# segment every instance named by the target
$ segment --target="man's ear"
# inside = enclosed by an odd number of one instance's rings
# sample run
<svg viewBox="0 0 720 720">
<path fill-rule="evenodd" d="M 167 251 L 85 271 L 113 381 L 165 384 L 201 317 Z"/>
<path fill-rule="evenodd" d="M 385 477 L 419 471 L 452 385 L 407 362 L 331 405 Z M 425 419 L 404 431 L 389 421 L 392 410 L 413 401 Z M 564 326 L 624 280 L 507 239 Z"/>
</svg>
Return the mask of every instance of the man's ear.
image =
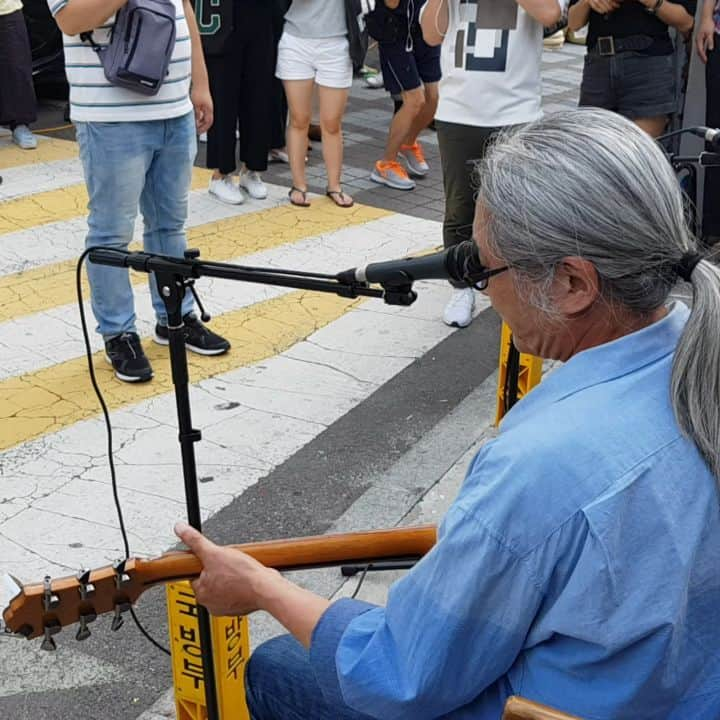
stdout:
<svg viewBox="0 0 720 720">
<path fill-rule="evenodd" d="M 554 284 L 555 306 L 564 314 L 569 317 L 581 314 L 594 304 L 600 295 L 600 279 L 594 265 L 589 261 L 583 258 L 575 256 L 564 257 L 556 271 Z"/>
</svg>

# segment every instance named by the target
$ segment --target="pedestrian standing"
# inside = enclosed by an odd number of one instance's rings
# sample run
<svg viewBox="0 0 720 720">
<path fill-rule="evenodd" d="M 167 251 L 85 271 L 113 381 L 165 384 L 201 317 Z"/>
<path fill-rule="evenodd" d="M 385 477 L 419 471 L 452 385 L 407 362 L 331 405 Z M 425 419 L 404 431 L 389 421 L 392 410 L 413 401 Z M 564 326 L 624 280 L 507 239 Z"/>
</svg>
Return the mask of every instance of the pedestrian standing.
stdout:
<svg viewBox="0 0 720 720">
<path fill-rule="evenodd" d="M 488 143 L 500 128 L 534 121 L 541 117 L 541 67 L 543 28 L 559 22 L 568 0 L 496 0 L 476 3 L 457 0 L 427 0 L 420 17 L 424 39 L 430 45 L 442 45 L 440 95 L 435 124 L 437 130 L 446 198 L 443 237 L 445 248 L 471 238 L 477 188 L 473 174 L 473 163 L 484 156 Z M 471 324 L 475 302 L 474 291 L 459 283 L 453 283 L 453 292 L 443 314 L 443 321 L 450 326 L 463 327 Z"/>
<path fill-rule="evenodd" d="M 323 155 L 327 173 L 327 194 L 339 207 L 350 208 L 354 200 L 341 189 L 341 177 L 343 153 L 342 120 L 352 82 L 353 70 L 350 55 L 345 5 L 343 0 L 294 0 L 285 16 L 284 30 L 279 44 L 276 74 L 283 82 L 289 107 L 290 119 L 287 141 L 293 184 L 289 194 L 290 203 L 308 208 L 306 172 L 306 154 L 308 146 L 308 132 L 312 115 L 313 90 L 316 84 L 318 92 Z"/>
<path fill-rule="evenodd" d="M 657 137 L 663 133 L 670 115 L 678 111 L 679 101 L 674 59 L 674 46 L 667 28 L 672 27 L 682 34 L 692 31 L 697 2 L 691 0 L 575 0 L 569 9 L 568 22 L 571 32 L 588 25 L 587 46 L 579 103 L 582 106 L 598 107 L 617 112 L 630 119 L 652 136 Z"/>
<path fill-rule="evenodd" d="M 438 85 L 441 75 L 440 46 L 429 46 L 423 39 L 419 16 L 424 0 L 381 0 L 367 17 L 368 31 L 378 42 L 381 69 L 385 87 L 392 96 L 401 100 L 391 122 L 383 158 L 376 162 L 371 177 L 373 181 L 396 189 L 413 190 L 416 182 L 409 176 L 425 177 L 429 170 L 422 147 L 418 140 L 419 133 L 433 120 L 438 102 Z M 407 169 L 399 162 L 399 158 L 405 161 Z"/>
<path fill-rule="evenodd" d="M 205 53 L 210 86 L 214 106 L 215 120 L 208 132 L 207 151 L 207 166 L 214 171 L 209 184 L 209 192 L 222 201 L 232 204 L 241 204 L 244 200 L 243 190 L 253 199 L 266 199 L 268 190 L 259 174 L 266 170 L 270 145 L 270 129 L 272 98 L 272 86 L 275 54 L 273 40 L 273 7 L 267 0 L 233 0 L 233 24 L 220 52 L 216 54 Z M 237 129 L 239 129 L 239 157 L 241 165 L 238 186 L 232 176 L 237 167 Z"/>
<path fill-rule="evenodd" d="M 36 121 L 36 99 L 32 79 L 32 59 L 29 39 L 23 13 L 21 0 L 0 0 L 0 125 L 8 126 L 12 132 L 13 142 L 23 149 L 33 149 L 37 147 L 37 140 L 28 126 Z"/>
<path fill-rule="evenodd" d="M 175 0 L 175 41 L 170 61 L 170 71 L 156 95 L 148 96 L 109 83 L 92 45 L 82 41 L 79 34 L 91 31 L 96 44 L 105 45 L 110 41 L 117 13 L 127 0 L 48 0 L 48 5 L 64 35 L 64 49 L 70 89 L 70 113 L 75 126 L 89 199 L 88 233 L 85 245 L 126 250 L 130 244 L 139 207 L 144 219 L 143 245 L 147 252 L 182 258 L 187 245 L 185 232 L 191 176 L 197 148 L 196 134 L 207 131 L 213 120 L 213 108 L 197 24 L 190 0 Z M 127 269 L 91 263 L 87 264 L 93 311 L 105 346 L 106 358 L 112 365 L 117 378 L 126 382 L 149 381 L 154 374 L 137 333 L 133 294 Z M 189 350 L 204 355 L 218 355 L 228 351 L 231 343 L 210 330 L 196 317 L 192 295 L 186 292 L 182 304 L 184 341 Z M 150 274 L 150 290 L 156 318 L 154 340 L 161 345 L 169 345 L 168 317 L 154 274 Z"/>
</svg>

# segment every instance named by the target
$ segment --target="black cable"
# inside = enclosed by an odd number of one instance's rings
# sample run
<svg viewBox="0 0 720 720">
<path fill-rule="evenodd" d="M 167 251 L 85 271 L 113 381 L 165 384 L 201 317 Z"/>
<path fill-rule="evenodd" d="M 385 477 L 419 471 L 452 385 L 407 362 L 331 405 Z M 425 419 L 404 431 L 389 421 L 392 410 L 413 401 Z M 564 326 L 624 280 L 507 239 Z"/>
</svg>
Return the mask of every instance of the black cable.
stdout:
<svg viewBox="0 0 720 720">
<path fill-rule="evenodd" d="M 661 143 L 667 140 L 692 130 L 693 128 L 682 128 L 664 134 L 656 138 L 656 142 Z"/>
<path fill-rule="evenodd" d="M 362 572 L 361 576 L 355 589 L 355 590 L 351 596 L 352 599 L 355 599 L 358 594 L 368 572 L 372 568 L 373 564 L 371 563 L 366 565 Z"/>
<path fill-rule="evenodd" d="M 85 346 L 89 372 L 92 385 L 100 404 L 105 422 L 107 435 L 107 453 L 111 478 L 111 485 L 126 559 L 130 558 L 129 544 L 119 497 L 113 454 L 113 446 L 112 429 L 108 409 L 96 378 L 92 357 L 92 353 L 84 308 L 81 276 L 83 263 L 88 254 L 95 248 L 88 248 L 81 254 L 76 267 L 76 290 L 82 330 Z M 161 651 L 170 656 L 170 651 L 153 638 L 143 626 L 135 613 L 134 608 L 130 607 L 130 613 L 137 627 L 146 638 Z"/>
</svg>

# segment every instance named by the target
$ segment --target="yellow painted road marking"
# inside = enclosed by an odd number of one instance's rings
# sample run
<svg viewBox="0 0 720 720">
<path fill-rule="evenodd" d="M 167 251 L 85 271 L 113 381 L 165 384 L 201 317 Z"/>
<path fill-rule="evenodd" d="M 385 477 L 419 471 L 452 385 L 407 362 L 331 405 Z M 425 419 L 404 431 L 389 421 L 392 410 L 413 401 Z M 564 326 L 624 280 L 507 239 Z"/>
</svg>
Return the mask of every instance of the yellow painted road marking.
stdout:
<svg viewBox="0 0 720 720">
<path fill-rule="evenodd" d="M 194 383 L 276 355 L 338 318 L 360 302 L 317 293 L 295 292 L 241 310 L 216 317 L 213 322 L 213 330 L 228 338 L 234 346 L 227 355 L 208 357 L 188 353 L 190 380 Z M 32 373 L 0 382 L 0 451 L 62 429 L 99 414 L 100 409 L 89 379 L 86 359 L 81 357 Z M 132 385 L 115 379 L 110 366 L 99 351 L 93 358 L 99 384 L 109 409 L 117 409 L 170 391 L 172 387 L 168 349 L 150 341 L 144 344 L 155 373 L 152 382 Z"/>
<path fill-rule="evenodd" d="M 84 183 L 78 183 L 58 189 L 20 197 L 0 203 L 0 235 L 20 231 L 50 223 L 64 221 L 87 215 L 88 196 Z M 194 167 L 191 185 L 192 190 L 206 187 L 212 171 Z"/>
<path fill-rule="evenodd" d="M 393 214 L 387 211 L 357 204 L 349 209 L 338 208 L 332 201 L 321 198 L 314 201 L 311 208 L 298 208 L 288 204 L 262 211 L 241 215 L 195 227 L 188 231 L 188 246 L 201 248 L 201 257 L 215 261 L 227 261 L 246 255 L 270 249 L 308 237 L 332 232 L 342 228 L 365 223 Z M 44 266 L 27 271 L 0 277 L 0 323 L 75 302 L 75 260 Z M 134 284 L 147 282 L 147 275 L 131 273 Z M 83 296 L 89 297 L 86 282 Z"/>
<path fill-rule="evenodd" d="M 0 139 L 0 170 L 9 168 L 76 158 L 78 154 L 78 146 L 74 141 L 55 139 L 40 139 L 37 148 L 33 150 L 24 150 L 15 145 L 9 137 Z"/>
</svg>

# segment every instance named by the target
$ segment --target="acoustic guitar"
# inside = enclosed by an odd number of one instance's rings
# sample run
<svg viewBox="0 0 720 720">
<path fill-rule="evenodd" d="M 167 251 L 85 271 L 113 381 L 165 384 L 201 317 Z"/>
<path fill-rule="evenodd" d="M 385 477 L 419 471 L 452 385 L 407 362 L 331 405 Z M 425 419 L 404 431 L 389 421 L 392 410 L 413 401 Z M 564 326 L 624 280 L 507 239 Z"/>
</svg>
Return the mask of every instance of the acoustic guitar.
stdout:
<svg viewBox="0 0 720 720">
<path fill-rule="evenodd" d="M 199 559 L 189 551 L 169 552 L 153 560 L 129 559 L 95 570 L 80 571 L 77 575 L 53 579 L 46 575 L 44 582 L 22 586 L 3 613 L 5 631 L 31 639 L 43 636 L 42 649 L 54 650 L 56 646 L 53 636 L 66 626 L 78 623 L 76 639 L 81 641 L 90 636 L 89 626 L 100 614 L 113 613 L 111 628 L 116 631 L 123 625 L 123 616 L 148 588 L 160 584 L 196 578 L 202 570 Z M 230 546 L 251 556 L 266 566 L 281 570 L 294 570 L 326 567 L 347 563 L 364 565 L 383 560 L 414 561 L 425 555 L 436 544 L 437 530 L 434 525 L 270 541 Z"/>
</svg>

